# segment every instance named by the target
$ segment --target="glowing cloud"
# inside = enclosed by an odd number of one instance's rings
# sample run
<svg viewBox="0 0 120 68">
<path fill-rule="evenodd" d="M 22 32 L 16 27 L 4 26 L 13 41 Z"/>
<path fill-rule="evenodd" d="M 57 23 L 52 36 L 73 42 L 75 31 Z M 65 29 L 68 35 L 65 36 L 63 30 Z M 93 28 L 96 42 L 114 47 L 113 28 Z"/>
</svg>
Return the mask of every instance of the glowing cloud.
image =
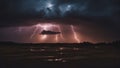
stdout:
<svg viewBox="0 0 120 68">
<path fill-rule="evenodd" d="M 42 35 L 41 40 L 43 40 L 47 39 L 47 35 Z"/>
<path fill-rule="evenodd" d="M 30 38 L 32 39 L 36 34 L 38 34 L 42 31 L 45 30 L 53 30 L 53 28 L 58 28 L 58 25 L 53 24 L 49 24 L 45 23 L 47 24 L 39 24 L 32 26 L 35 28 Z M 49 37 L 46 35 L 41 35 L 40 39 L 43 40 L 47 39 Z M 56 37 L 56 42 L 58 39 L 58 34 Z M 40 32 L 36 33 L 38 32 L 36 31 L 40 31 Z"/>
<path fill-rule="evenodd" d="M 53 43 L 51 42 L 55 43 L 64 42 L 68 43 L 70 41 L 75 42 L 74 41 L 77 43 L 80 43 L 80 40 L 78 35 L 76 31 L 75 30 L 75 26 L 71 25 L 67 25 L 70 26 L 71 29 L 69 29 L 69 32 L 72 32 L 73 34 L 74 35 L 69 38 L 73 38 L 75 39 L 69 39 L 67 38 L 69 37 L 63 37 L 67 35 L 63 32 L 62 27 L 60 24 L 56 24 L 50 23 L 52 24 L 48 23 L 50 24 L 46 23 L 40 23 L 42 24 L 37 24 L 32 26 L 31 29 L 32 27 L 33 32 L 30 37 L 30 39 L 33 39 L 33 37 L 39 37 L 39 41 L 42 43 L 45 42 L 45 43 L 49 42 Z M 44 35 L 40 34 L 43 30 L 50 31 L 56 31 L 60 32 L 60 34 L 54 35 L 45 35 L 47 34 Z M 70 40 L 68 41 L 66 40 Z"/>
<path fill-rule="evenodd" d="M 51 3 L 47 3 L 46 7 L 48 8 L 52 8 L 54 5 Z"/>
</svg>

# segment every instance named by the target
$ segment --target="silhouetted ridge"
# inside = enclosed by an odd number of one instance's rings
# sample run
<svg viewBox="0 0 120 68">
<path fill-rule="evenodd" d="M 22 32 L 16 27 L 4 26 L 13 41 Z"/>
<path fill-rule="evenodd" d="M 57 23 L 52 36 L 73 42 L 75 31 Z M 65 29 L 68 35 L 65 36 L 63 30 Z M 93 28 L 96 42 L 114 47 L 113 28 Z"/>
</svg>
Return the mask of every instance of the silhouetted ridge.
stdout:
<svg viewBox="0 0 120 68">
<path fill-rule="evenodd" d="M 89 47 L 94 46 L 112 46 L 118 48 L 120 48 L 120 41 L 115 41 L 108 43 L 103 43 L 105 42 L 101 43 L 98 43 L 94 44 L 89 42 L 77 43 L 19 43 L 7 41 L 5 42 L 6 41 L 1 41 L 0 44 L 0 46 L 8 45 L 12 45 L 10 46 L 14 45 L 17 46 L 15 45 L 20 45 L 27 46 L 25 45 L 30 46 L 34 46 L 32 45 L 41 46 L 45 46 L 43 45 L 52 46 L 69 46 L 76 47 L 85 46 Z"/>
</svg>

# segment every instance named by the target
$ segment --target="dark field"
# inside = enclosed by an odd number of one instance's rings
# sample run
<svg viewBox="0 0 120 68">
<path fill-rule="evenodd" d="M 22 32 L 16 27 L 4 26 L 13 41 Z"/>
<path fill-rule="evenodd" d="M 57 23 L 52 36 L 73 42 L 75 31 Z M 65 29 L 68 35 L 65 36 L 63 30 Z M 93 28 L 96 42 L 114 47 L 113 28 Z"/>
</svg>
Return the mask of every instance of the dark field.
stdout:
<svg viewBox="0 0 120 68">
<path fill-rule="evenodd" d="M 1 43 L 0 48 L 0 68 L 120 68 L 120 48 L 115 44 L 117 46 L 115 46 L 112 44 L 91 44 L 87 43 L 79 44 L 26 44 L 8 43 Z"/>
</svg>

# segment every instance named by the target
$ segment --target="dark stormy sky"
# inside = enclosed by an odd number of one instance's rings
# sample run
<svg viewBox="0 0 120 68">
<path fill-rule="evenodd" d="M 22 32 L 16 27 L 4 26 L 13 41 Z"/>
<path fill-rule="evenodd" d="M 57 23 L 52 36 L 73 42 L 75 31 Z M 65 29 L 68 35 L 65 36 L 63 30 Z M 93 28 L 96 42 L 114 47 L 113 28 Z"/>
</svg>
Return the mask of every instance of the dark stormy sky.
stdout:
<svg viewBox="0 0 120 68">
<path fill-rule="evenodd" d="M 74 35 L 77 34 L 77 40 L 78 38 L 81 42 L 85 41 L 96 42 L 104 42 L 102 41 L 108 42 L 116 40 L 120 40 L 120 1 L 118 0 L 0 0 L 0 41 L 6 41 L 25 42 L 41 42 L 41 40 L 38 40 L 40 30 L 44 29 L 46 28 L 46 24 L 42 25 L 43 27 L 39 26 L 39 31 L 38 29 L 35 33 L 35 25 L 46 23 L 49 24 L 56 24 L 60 26 L 61 27 L 61 31 L 65 40 L 61 39 L 63 37 L 59 36 L 55 36 L 55 38 L 59 38 L 55 41 L 58 42 L 71 42 L 71 43 L 75 42 L 75 39 L 77 41 Z M 45 42 L 56 42 L 54 41 L 50 41 L 51 37 L 47 37 Z M 54 28 L 51 30 L 55 30 L 54 26 L 48 27 L 50 25 L 47 25 L 48 29 L 47 30 L 50 28 Z M 34 36 L 31 40 L 31 38 L 28 38 L 32 35 L 30 34 L 34 34 Z M 74 30 L 73 31 L 71 25 L 74 26 Z M 57 31 L 60 29 L 56 30 Z M 74 31 L 75 33 L 72 32 Z M 71 40 L 70 38 L 71 36 Z"/>
</svg>

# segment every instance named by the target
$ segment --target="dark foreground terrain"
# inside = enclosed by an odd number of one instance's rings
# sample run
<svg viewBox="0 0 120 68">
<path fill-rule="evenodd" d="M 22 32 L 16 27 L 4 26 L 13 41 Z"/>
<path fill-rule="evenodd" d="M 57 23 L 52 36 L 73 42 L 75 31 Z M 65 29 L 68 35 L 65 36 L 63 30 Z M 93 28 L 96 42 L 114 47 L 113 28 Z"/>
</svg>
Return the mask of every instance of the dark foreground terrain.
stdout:
<svg viewBox="0 0 120 68">
<path fill-rule="evenodd" d="M 0 68 L 120 68 L 120 51 L 119 42 L 107 43 L 92 44 L 87 42 L 78 44 L 65 44 L 60 43 L 56 44 L 35 44 L 23 43 L 25 44 L 17 43 L 5 42 L 1 42 L 0 45 Z"/>
</svg>

